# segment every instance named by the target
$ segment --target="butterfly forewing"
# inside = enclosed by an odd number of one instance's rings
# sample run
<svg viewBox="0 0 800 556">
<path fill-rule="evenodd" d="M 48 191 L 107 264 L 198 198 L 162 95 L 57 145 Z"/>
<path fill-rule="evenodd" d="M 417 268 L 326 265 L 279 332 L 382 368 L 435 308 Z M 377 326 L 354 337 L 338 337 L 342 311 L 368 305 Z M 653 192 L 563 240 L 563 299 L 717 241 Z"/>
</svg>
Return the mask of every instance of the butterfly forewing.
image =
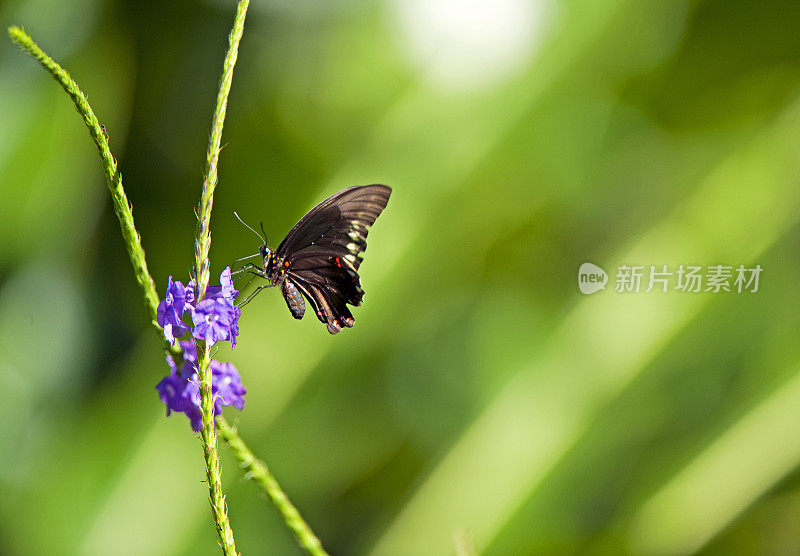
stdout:
<svg viewBox="0 0 800 556">
<path fill-rule="evenodd" d="M 363 295 L 357 271 L 361 263 L 360 255 L 365 251 L 368 229 L 375 221 L 387 204 L 391 191 L 389 187 L 382 185 L 352 186 L 341 191 L 316 206 L 297 223 L 282 241 L 275 253 L 275 258 L 283 263 L 286 269 L 285 280 L 289 285 L 282 287 L 287 304 L 295 318 L 302 318 L 302 311 L 294 297 L 298 291 L 309 301 L 320 321 L 326 324 L 330 333 L 335 334 L 344 327 L 352 327 L 355 321 L 346 304 L 360 305 Z"/>
<path fill-rule="evenodd" d="M 298 222 L 287 235 L 276 250 L 277 257 L 297 256 L 304 248 L 314 245 L 340 245 L 344 247 L 353 242 L 358 246 L 363 244 L 362 253 L 366 246 L 367 227 L 372 225 L 387 203 L 392 190 L 384 185 L 369 185 L 367 186 L 354 186 L 343 190 L 317 205 Z"/>
</svg>

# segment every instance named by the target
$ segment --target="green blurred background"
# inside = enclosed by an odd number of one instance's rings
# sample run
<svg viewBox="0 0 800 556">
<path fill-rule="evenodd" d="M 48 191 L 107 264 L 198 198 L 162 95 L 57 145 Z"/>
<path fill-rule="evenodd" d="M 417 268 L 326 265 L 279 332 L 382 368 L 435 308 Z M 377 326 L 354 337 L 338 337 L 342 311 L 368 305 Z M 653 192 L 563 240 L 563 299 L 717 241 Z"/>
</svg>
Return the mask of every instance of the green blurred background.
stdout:
<svg viewBox="0 0 800 556">
<path fill-rule="evenodd" d="M 230 98 L 213 219 L 212 274 L 257 249 L 258 241 L 232 217 L 235 209 L 251 224 L 263 219 L 272 247 L 304 212 L 327 195 L 352 184 L 388 183 L 395 191 L 373 230 L 361 275 L 367 294 L 355 327 L 332 338 L 312 315 L 294 322 L 277 291 L 264 292 L 246 309 L 236 350 L 221 347 L 217 357 L 235 362 L 249 390 L 245 411 L 225 413 L 271 469 L 330 551 L 337 554 L 445 554 L 464 549 L 491 554 L 582 553 L 800 553 L 800 290 L 800 4 L 792 1 L 471 1 L 461 0 L 312 1 L 252 0 Z M 181 414 L 168 419 L 153 387 L 168 370 L 137 289 L 93 145 L 68 99 L 44 71 L 5 40 L 0 45 L 0 552 L 6 554 L 217 554 L 198 442 Z M 109 133 L 154 277 L 162 296 L 170 273 L 185 280 L 193 261 L 194 215 L 218 77 L 235 6 L 232 1 L 8 0 L 0 5 L 1 24 L 20 24 L 77 79 Z M 764 269 L 757 294 L 578 293 L 577 268 L 588 260 L 613 273 L 619 264 L 760 264 Z M 300 553 L 277 514 L 223 449 L 224 486 L 238 549 L 244 554 Z"/>
</svg>

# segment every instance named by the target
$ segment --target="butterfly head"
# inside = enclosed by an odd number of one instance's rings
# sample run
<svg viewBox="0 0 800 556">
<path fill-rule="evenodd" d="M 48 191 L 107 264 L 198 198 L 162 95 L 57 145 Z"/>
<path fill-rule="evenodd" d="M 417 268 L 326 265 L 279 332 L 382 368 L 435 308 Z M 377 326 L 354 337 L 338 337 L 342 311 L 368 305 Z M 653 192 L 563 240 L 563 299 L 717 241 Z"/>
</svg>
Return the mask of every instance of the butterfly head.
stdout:
<svg viewBox="0 0 800 556">
<path fill-rule="evenodd" d="M 262 257 L 262 268 L 263 272 L 270 281 L 271 283 L 275 284 L 280 276 L 279 270 L 280 271 L 278 258 L 275 252 L 269 249 L 266 245 L 262 245 L 259 251 Z"/>
<path fill-rule="evenodd" d="M 260 247 L 259 252 L 262 257 L 263 270 L 265 274 L 269 274 L 270 267 L 274 265 L 274 252 L 268 248 L 266 244 L 265 244 Z"/>
</svg>

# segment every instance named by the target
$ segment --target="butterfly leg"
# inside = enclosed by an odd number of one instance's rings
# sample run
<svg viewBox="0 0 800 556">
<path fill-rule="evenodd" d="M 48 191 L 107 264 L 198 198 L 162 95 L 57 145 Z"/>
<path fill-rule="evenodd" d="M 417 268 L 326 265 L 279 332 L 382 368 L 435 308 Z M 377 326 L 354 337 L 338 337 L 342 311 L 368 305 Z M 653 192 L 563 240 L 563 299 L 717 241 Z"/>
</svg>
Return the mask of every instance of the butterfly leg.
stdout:
<svg viewBox="0 0 800 556">
<path fill-rule="evenodd" d="M 245 285 L 240 289 L 245 290 L 246 290 L 255 278 L 255 277 L 259 276 L 257 274 L 253 273 L 253 274 Z"/>
<path fill-rule="evenodd" d="M 243 290 L 247 288 L 252 282 L 256 277 L 263 278 L 261 279 L 266 279 L 261 272 L 253 271 L 251 270 L 249 273 L 251 276 L 250 278 L 243 288 L 240 288 Z M 234 278 L 233 279 L 234 282 L 239 279 L 243 277 L 244 276 L 238 276 Z"/>
<path fill-rule="evenodd" d="M 271 284 L 266 286 L 260 286 L 258 287 L 246 297 L 244 301 L 236 305 L 240 308 L 240 309 L 247 305 L 261 290 L 271 287 Z"/>
<path fill-rule="evenodd" d="M 230 274 L 235 275 L 240 274 L 248 271 L 253 272 L 257 272 L 261 274 L 262 272 L 260 267 L 252 263 L 248 263 L 244 265 L 239 269 L 234 271 Z"/>
</svg>

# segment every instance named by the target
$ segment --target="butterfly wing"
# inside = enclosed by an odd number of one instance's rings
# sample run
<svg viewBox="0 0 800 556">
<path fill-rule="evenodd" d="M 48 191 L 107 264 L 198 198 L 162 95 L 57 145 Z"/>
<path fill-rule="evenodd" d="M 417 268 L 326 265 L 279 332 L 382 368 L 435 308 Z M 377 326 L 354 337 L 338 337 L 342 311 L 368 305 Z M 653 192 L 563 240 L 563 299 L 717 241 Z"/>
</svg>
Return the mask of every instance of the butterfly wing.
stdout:
<svg viewBox="0 0 800 556">
<path fill-rule="evenodd" d="M 326 324 L 330 333 L 335 334 L 344 327 L 353 327 L 354 319 L 346 305 L 360 306 L 363 296 L 358 273 L 362 254 L 365 250 L 368 227 L 372 225 L 385 207 L 392 190 L 384 185 L 366 185 L 347 188 L 325 200 L 310 211 L 293 227 L 276 250 L 276 258 L 286 265 L 286 278 L 310 303 L 320 321 Z M 289 305 L 294 316 L 298 313 Z"/>
</svg>

